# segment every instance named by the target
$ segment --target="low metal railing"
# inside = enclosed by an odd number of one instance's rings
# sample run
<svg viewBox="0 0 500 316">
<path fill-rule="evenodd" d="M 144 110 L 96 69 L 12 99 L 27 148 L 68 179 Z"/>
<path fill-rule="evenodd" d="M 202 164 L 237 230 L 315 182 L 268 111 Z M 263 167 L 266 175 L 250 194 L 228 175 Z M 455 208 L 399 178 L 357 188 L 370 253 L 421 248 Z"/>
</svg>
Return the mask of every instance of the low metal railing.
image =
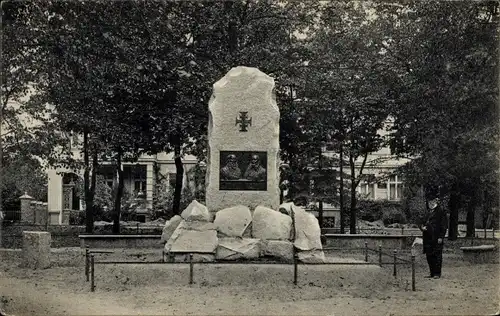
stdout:
<svg viewBox="0 0 500 316">
<path fill-rule="evenodd" d="M 415 280 L 415 256 L 412 254 L 410 261 L 397 256 L 397 249 L 391 254 L 383 252 L 381 246 L 376 249 L 370 249 L 366 242 L 364 248 L 322 248 L 323 251 L 341 250 L 345 251 L 362 250 L 364 255 L 364 262 L 321 262 L 313 263 L 299 262 L 298 255 L 296 248 L 294 246 L 293 263 L 270 261 L 262 261 L 240 262 L 236 261 L 206 262 L 193 262 L 193 255 L 198 254 L 214 254 L 210 252 L 197 252 L 193 251 L 181 252 L 175 252 L 175 254 L 186 254 L 190 256 L 188 262 L 175 262 L 175 260 L 166 260 L 166 252 L 162 250 L 162 258 L 157 261 L 95 261 L 94 254 L 113 253 L 113 251 L 90 250 L 87 246 L 85 252 L 85 272 L 86 280 L 91 282 L 91 292 L 95 292 L 95 265 L 123 264 L 161 264 L 165 265 L 170 264 L 189 264 L 189 284 L 194 284 L 194 265 L 197 264 L 276 264 L 286 265 L 293 264 L 293 284 L 298 285 L 298 265 L 378 265 L 381 267 L 384 265 L 393 265 L 393 277 L 397 278 L 397 265 L 411 265 L 411 275 L 412 291 L 416 291 Z M 378 262 L 369 262 L 369 252 L 375 252 L 378 256 Z M 393 260 L 389 262 L 382 261 L 383 255 L 391 257 Z M 167 254 L 171 256 L 172 252 Z"/>
</svg>

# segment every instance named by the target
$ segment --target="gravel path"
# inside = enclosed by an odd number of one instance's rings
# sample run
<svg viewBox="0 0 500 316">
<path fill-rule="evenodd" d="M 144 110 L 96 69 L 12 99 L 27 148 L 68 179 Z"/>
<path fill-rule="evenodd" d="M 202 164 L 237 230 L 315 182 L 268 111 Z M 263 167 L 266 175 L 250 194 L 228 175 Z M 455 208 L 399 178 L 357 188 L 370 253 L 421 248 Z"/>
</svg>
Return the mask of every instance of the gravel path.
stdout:
<svg viewBox="0 0 500 316">
<path fill-rule="evenodd" d="M 491 264 L 471 266 L 455 258 L 445 256 L 443 278 L 439 280 L 425 279 L 426 267 L 422 257 L 418 259 L 417 292 L 409 291 L 410 270 L 401 267 L 398 279 L 393 279 L 391 268 L 380 268 L 376 266 L 299 266 L 299 286 L 293 286 L 293 267 L 284 265 L 195 265 L 195 284 L 188 285 L 188 267 L 183 265 L 120 265 L 98 266 L 96 270 L 96 292 L 89 293 L 89 283 L 85 282 L 82 267 L 61 267 L 38 271 L 17 268 L 11 263 L 0 263 L 0 293 L 2 308 L 9 315 L 223 315 L 479 315 L 494 315 L 499 309 L 499 266 Z"/>
</svg>

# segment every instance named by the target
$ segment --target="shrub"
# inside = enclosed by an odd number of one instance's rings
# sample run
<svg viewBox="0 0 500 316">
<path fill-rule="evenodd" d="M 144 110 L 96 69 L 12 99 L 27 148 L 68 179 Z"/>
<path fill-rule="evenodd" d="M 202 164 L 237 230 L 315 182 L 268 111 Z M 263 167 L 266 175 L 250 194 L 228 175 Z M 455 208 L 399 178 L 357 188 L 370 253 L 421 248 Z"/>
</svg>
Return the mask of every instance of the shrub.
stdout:
<svg viewBox="0 0 500 316">
<path fill-rule="evenodd" d="M 399 223 L 406 223 L 406 217 L 401 207 L 401 203 L 396 201 L 378 200 L 360 200 L 357 207 L 358 215 L 359 219 L 371 222 L 381 220 L 386 224 Z"/>
<path fill-rule="evenodd" d="M 72 225 L 84 225 L 85 223 L 85 211 L 73 210 L 71 210 L 70 213 L 69 220 L 69 224 Z"/>
<path fill-rule="evenodd" d="M 402 203 L 402 208 L 405 215 L 409 222 L 415 224 L 422 224 L 426 217 L 427 213 L 425 198 L 423 192 L 417 188 L 405 188 Z"/>
<path fill-rule="evenodd" d="M 397 207 L 393 206 L 394 207 L 390 207 L 383 209 L 382 220 L 385 226 L 395 223 L 404 224 L 408 223 L 405 215 L 400 206 L 398 209 Z"/>
<path fill-rule="evenodd" d="M 168 220 L 174 216 L 173 209 L 174 188 L 170 188 L 167 192 L 163 191 L 158 193 L 154 200 L 153 204 L 153 208 L 151 216 L 151 219 L 154 220 L 161 218 Z M 180 205 L 180 211 L 182 212 L 194 199 L 194 194 L 192 189 L 188 186 L 185 186 L 182 191 Z M 200 203 L 204 203 L 204 201 L 199 201 Z"/>
</svg>

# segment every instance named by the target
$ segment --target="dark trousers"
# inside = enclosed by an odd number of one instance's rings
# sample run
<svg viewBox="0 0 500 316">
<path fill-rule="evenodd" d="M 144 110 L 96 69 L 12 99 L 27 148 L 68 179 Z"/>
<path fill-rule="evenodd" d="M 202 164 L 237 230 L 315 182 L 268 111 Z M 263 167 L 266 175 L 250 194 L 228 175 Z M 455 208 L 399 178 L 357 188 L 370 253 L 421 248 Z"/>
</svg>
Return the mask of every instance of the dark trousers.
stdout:
<svg viewBox="0 0 500 316">
<path fill-rule="evenodd" d="M 441 276 L 442 260 L 442 251 L 443 251 L 442 247 L 437 247 L 437 249 L 434 249 L 426 254 L 427 261 L 429 266 L 431 276 Z"/>
</svg>

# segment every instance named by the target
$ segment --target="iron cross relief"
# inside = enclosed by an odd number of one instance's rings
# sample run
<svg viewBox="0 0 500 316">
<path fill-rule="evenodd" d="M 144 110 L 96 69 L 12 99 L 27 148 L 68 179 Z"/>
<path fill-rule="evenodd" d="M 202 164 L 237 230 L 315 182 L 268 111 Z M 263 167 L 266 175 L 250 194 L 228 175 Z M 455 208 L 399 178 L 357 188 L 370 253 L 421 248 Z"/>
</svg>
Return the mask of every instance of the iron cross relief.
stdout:
<svg viewBox="0 0 500 316">
<path fill-rule="evenodd" d="M 240 124 L 240 132 L 248 132 L 247 127 L 252 125 L 252 118 L 248 118 L 248 112 L 244 112 L 240 111 L 240 115 L 239 118 L 236 118 L 236 122 L 235 126 L 239 124 Z"/>
</svg>

